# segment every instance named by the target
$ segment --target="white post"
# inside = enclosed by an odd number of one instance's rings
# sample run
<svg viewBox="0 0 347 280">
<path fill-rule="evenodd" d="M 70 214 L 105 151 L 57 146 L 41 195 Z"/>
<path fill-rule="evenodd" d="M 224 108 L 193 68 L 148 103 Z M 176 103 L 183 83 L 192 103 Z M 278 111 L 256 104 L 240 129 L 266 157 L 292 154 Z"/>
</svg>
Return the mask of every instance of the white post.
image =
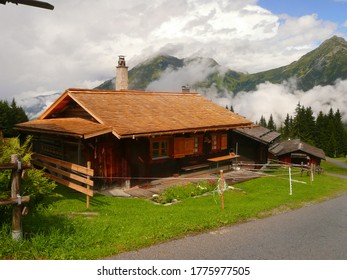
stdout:
<svg viewBox="0 0 347 280">
<path fill-rule="evenodd" d="M 313 165 L 313 167 L 311 169 L 312 183 L 314 180 L 314 175 L 315 169 L 315 165 Z"/>
<path fill-rule="evenodd" d="M 224 179 L 223 170 L 220 170 L 220 182 L 219 182 L 221 194 L 221 207 L 223 211 L 225 207 L 224 204 L 224 188 L 225 190 Z"/>
<path fill-rule="evenodd" d="M 292 184 L 291 171 L 291 167 L 289 167 L 289 177 L 290 189 L 290 193 L 288 194 L 292 195 Z"/>
</svg>

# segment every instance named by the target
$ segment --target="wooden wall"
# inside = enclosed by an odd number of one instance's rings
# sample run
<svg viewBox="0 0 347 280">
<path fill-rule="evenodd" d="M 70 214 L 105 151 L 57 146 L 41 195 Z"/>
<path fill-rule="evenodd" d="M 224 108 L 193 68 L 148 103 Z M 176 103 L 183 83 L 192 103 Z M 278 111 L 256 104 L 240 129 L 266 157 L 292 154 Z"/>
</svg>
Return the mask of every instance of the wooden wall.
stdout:
<svg viewBox="0 0 347 280">
<path fill-rule="evenodd" d="M 171 176 L 176 173 L 180 173 L 182 167 L 206 162 L 208 158 L 227 154 L 229 151 L 229 140 L 226 132 L 215 132 L 211 133 L 203 133 L 167 136 L 146 137 L 118 140 L 112 133 L 85 140 L 69 137 L 58 137 L 47 135 L 37 135 L 34 139 L 35 152 L 85 166 L 88 160 L 91 162 L 91 167 L 94 171 L 95 188 L 109 187 L 116 185 L 123 185 L 126 180 L 131 179 L 133 184 L 146 178 L 160 178 Z M 167 148 L 166 152 L 163 150 L 159 153 L 152 150 L 159 145 L 153 143 L 164 143 L 162 146 Z"/>
</svg>

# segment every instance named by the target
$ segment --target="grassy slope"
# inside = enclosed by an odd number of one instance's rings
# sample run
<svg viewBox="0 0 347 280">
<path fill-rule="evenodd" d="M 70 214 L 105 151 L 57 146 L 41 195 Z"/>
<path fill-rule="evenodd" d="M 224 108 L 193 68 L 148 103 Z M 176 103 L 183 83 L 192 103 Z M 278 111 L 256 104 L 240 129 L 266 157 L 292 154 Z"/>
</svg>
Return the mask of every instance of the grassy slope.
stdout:
<svg viewBox="0 0 347 280">
<path fill-rule="evenodd" d="M 286 173 L 281 177 L 266 177 L 242 183 L 236 186 L 244 191 L 229 191 L 225 193 L 225 210 L 221 211 L 220 200 L 218 194 L 186 199 L 179 203 L 169 206 L 156 205 L 146 200 L 131 198 L 114 198 L 97 195 L 91 200 L 90 215 L 80 214 L 86 211 L 84 196 L 66 188 L 58 188 L 59 197 L 47 208 L 30 215 L 24 219 L 25 240 L 21 243 L 13 243 L 10 238 L 10 227 L 4 227 L 0 233 L 0 259 L 95 259 L 130 250 L 136 249 L 189 234 L 200 232 L 226 225 L 246 221 L 254 217 L 261 218 L 276 213 L 299 207 L 347 192 L 346 180 L 323 175 L 315 176 L 313 186 L 309 185 L 309 177 L 296 175 L 295 179 L 306 182 L 307 184 L 293 182 L 293 195 L 289 197 L 289 184 Z"/>
<path fill-rule="evenodd" d="M 332 163 L 327 162 L 323 162 L 323 166 L 324 170 L 328 173 L 344 175 L 347 175 L 347 169 L 341 167 Z M 333 160 L 337 160 L 347 164 L 347 159 L 345 158 L 336 158 Z"/>
</svg>

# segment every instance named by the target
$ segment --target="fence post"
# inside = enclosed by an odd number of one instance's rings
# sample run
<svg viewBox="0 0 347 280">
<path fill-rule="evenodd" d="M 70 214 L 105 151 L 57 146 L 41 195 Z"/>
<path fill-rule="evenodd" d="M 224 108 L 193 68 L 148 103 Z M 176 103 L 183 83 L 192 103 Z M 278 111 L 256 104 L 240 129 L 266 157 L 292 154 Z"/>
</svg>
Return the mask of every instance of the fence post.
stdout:
<svg viewBox="0 0 347 280">
<path fill-rule="evenodd" d="M 224 175 L 223 170 L 220 170 L 220 183 L 221 199 L 221 207 L 223 211 L 224 209 L 224 187 L 225 189 L 224 182 Z"/>
<path fill-rule="evenodd" d="M 290 165 L 288 169 L 289 177 L 289 183 L 290 191 L 289 195 L 292 195 L 292 180 L 291 173 L 291 169 Z"/>
<path fill-rule="evenodd" d="M 21 195 L 21 176 L 22 172 L 20 160 L 20 155 L 16 154 L 12 154 L 14 155 L 11 155 L 11 163 L 17 164 L 19 166 L 18 167 L 12 170 L 11 177 L 11 198 L 14 198 L 18 200 L 18 204 L 13 207 L 12 220 L 12 239 L 15 241 L 22 241 L 23 237 L 22 224 L 22 215 L 21 198 L 20 193 Z"/>
<path fill-rule="evenodd" d="M 90 202 L 90 196 L 88 195 L 86 195 L 86 208 L 89 208 Z M 87 168 L 90 169 L 91 169 L 91 161 L 87 161 Z M 89 192 L 90 188 L 89 184 L 87 184 L 87 185 L 87 189 Z M 90 177 L 88 174 L 87 177 L 88 181 L 90 178 Z"/>
</svg>

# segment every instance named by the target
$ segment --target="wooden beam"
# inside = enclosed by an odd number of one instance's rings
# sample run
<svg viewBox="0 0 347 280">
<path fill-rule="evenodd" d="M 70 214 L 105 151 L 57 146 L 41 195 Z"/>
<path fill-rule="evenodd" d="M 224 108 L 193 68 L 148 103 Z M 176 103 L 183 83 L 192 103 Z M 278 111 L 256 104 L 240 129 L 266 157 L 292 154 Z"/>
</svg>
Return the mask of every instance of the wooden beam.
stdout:
<svg viewBox="0 0 347 280">
<path fill-rule="evenodd" d="M 1 164 L 0 166 L 0 170 L 6 170 L 11 169 L 13 170 L 18 168 L 18 163 L 8 163 L 6 164 Z M 22 169 L 25 169 L 30 167 L 30 165 L 26 163 L 25 163 L 23 164 L 22 165 Z"/>
<path fill-rule="evenodd" d="M 57 182 L 70 188 L 87 195 L 93 197 L 94 195 L 94 194 L 93 190 L 89 190 L 86 188 L 68 181 L 68 180 L 63 179 L 51 174 L 47 173 L 44 175 L 46 176 L 51 179 L 52 179 Z"/>
<path fill-rule="evenodd" d="M 51 163 L 56 164 L 63 167 L 74 171 L 79 172 L 88 176 L 94 176 L 94 171 L 93 169 L 89 169 L 86 167 L 85 167 L 75 164 L 57 159 L 43 155 L 39 154 L 34 154 L 33 153 L 32 158 L 44 161 Z"/>
<path fill-rule="evenodd" d="M 1 164 L 0 169 L 1 170 L 16 169 L 18 165 L 17 163 L 9 163 L 7 164 Z"/>
<path fill-rule="evenodd" d="M 5 200 L 0 200 L 0 206 L 9 205 L 19 204 L 18 203 L 18 198 L 9 198 Z M 25 196 L 21 197 L 21 202 L 24 203 L 28 203 L 30 201 L 30 197 L 28 196 Z"/>
</svg>

